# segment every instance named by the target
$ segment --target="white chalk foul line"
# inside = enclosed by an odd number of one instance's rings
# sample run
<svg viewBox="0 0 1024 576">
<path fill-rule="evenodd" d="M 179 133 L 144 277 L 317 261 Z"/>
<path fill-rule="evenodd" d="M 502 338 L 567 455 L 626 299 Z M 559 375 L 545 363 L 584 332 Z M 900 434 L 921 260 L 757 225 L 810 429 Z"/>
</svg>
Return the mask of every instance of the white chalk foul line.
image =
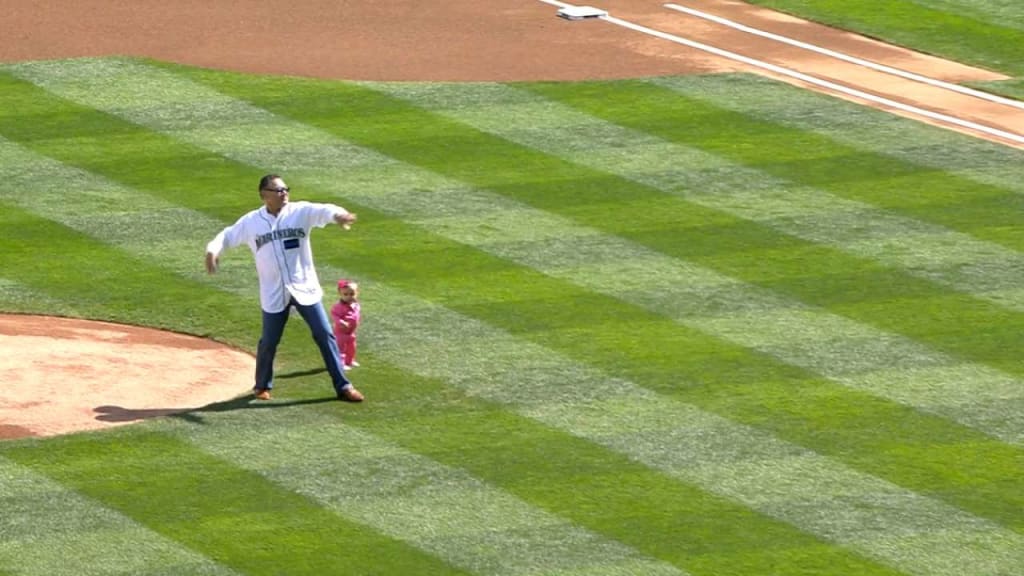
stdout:
<svg viewBox="0 0 1024 576">
<path fill-rule="evenodd" d="M 538 0 L 547 4 L 561 8 L 573 7 L 573 5 L 568 3 L 557 1 L 559 0 Z"/>
<path fill-rule="evenodd" d="M 863 59 L 748 26 L 722 17 L 691 8 L 668 2 L 664 7 L 704 19 L 751 34 L 763 37 L 882 72 L 940 88 L 1014 107 L 1024 110 L 1024 102 L 1007 98 L 903 70 Z"/>
<path fill-rule="evenodd" d="M 941 113 L 928 110 L 872 94 L 833 82 L 825 80 L 800 72 L 745 56 L 709 45 L 650 28 L 608 15 L 599 17 L 600 19 L 629 29 L 736 61 L 823 88 L 881 105 L 893 109 L 934 120 L 938 122 L 953 125 L 987 134 L 1020 144 L 1024 144 L 1024 136 Z M 538 0 L 548 4 L 561 7 L 568 7 L 573 5 L 555 0 Z"/>
</svg>

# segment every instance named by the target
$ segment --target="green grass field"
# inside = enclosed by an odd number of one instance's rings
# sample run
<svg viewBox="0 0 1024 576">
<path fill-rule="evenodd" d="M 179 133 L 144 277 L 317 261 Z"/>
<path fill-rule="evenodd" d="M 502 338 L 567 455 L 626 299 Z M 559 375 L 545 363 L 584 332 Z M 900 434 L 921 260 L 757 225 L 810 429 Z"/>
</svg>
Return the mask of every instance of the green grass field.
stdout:
<svg viewBox="0 0 1024 576">
<path fill-rule="evenodd" d="M 257 202 L 254 183 L 267 171 L 285 175 L 294 199 L 335 202 L 361 215 L 352 233 L 316 230 L 313 244 L 322 281 L 348 276 L 362 281 L 364 317 L 356 382 L 370 400 L 359 406 L 336 403 L 304 324 L 291 321 L 278 356 L 278 391 L 270 404 L 231 400 L 182 415 L 106 431 L 0 443 L 0 576 L 113 574 L 802 575 L 1008 576 L 1024 574 L 1024 153 L 749 75 L 671 77 L 612 82 L 479 84 L 358 83 L 240 75 L 123 58 L 0 65 L 0 220 L 4 228 L 5 264 L 0 271 L 0 311 L 67 315 L 168 328 L 254 350 L 260 323 L 251 255 L 243 248 L 225 254 L 220 275 L 207 276 L 201 265 L 205 243 Z"/>
</svg>

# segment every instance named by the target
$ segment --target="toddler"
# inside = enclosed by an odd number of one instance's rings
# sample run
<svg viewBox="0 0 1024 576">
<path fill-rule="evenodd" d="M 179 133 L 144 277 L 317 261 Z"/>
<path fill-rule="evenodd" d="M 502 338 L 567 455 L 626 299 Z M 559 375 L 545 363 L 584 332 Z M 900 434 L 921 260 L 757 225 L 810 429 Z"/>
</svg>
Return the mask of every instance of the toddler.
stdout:
<svg viewBox="0 0 1024 576">
<path fill-rule="evenodd" d="M 333 305 L 330 312 L 332 319 L 333 331 L 336 338 L 344 369 L 349 370 L 360 365 L 355 361 L 356 351 L 356 331 L 360 321 L 359 287 L 356 282 L 343 279 L 338 282 L 339 301 Z"/>
</svg>

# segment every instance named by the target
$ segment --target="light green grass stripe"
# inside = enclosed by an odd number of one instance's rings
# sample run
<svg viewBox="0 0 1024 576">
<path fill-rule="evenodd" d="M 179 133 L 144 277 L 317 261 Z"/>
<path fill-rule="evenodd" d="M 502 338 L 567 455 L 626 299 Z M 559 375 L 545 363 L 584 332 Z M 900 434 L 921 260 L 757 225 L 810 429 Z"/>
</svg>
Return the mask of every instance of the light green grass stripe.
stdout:
<svg viewBox="0 0 1024 576">
<path fill-rule="evenodd" d="M 1024 445 L 1024 386 L 1019 379 L 983 365 L 959 361 L 900 336 L 883 333 L 839 316 L 825 315 L 812 310 L 792 309 L 733 313 L 693 320 L 695 325 L 708 332 L 777 357 L 788 363 L 808 368 L 836 382 L 955 420 L 1012 444 Z M 663 305 L 668 308 L 672 302 L 667 301 Z"/>
<path fill-rule="evenodd" d="M 929 223 L 902 217 L 865 203 L 845 199 L 820 190 L 799 186 L 699 150 L 673 143 L 590 116 L 540 96 L 500 84 L 429 84 L 383 83 L 371 87 L 445 115 L 483 131 L 584 166 L 606 171 L 678 196 L 686 200 L 774 228 L 778 231 L 904 270 L 908 273 L 1017 310 L 1024 310 L 1024 300 L 1010 300 L 1024 281 L 1024 254 Z"/>
<path fill-rule="evenodd" d="M 461 315 L 378 286 L 374 291 L 381 310 L 375 317 L 377 328 L 367 340 L 376 354 L 407 370 L 451 383 L 471 394 L 507 405 L 525 415 L 625 454 L 638 461 L 810 532 L 912 573 L 933 575 L 969 573 L 975 553 L 981 553 L 1004 573 L 1011 574 L 1024 559 L 1024 538 L 989 522 L 868 475 L 761 432 L 649 392 L 625 380 L 613 378 Z M 426 325 L 438 327 L 426 334 L 417 327 Z M 520 362 L 523 356 L 532 358 L 528 366 Z"/>
<path fill-rule="evenodd" d="M 37 473 L 0 457 L 0 569 L 23 576 L 69 576 L 138 574 L 175 576 L 184 574 L 197 575 L 227 575 L 236 573 L 210 559 L 140 526 L 130 519 L 82 496 Z"/>
<path fill-rule="evenodd" d="M 8 185 L 0 188 L 0 199 L 112 245 L 173 271 L 182 277 L 216 286 L 235 294 L 251 296 L 256 285 L 251 275 L 233 274 L 219 275 L 215 284 L 206 273 L 202 263 L 204 246 L 225 224 L 196 211 L 169 203 L 153 195 L 112 182 L 102 177 L 33 152 L 0 136 L 0 172 L 4 172 Z M 224 266 L 243 266 L 242 260 L 252 257 L 243 249 L 227 253 L 221 261 Z"/>
<path fill-rule="evenodd" d="M 823 136 L 840 143 L 888 156 L 917 165 L 945 171 L 958 177 L 1024 194 L 1024 165 L 1021 161 L 1021 150 L 952 132 L 821 94 L 788 86 L 756 75 L 715 75 L 694 77 L 667 77 L 649 80 L 655 84 L 673 90 L 688 97 L 713 102 L 717 106 L 752 117 Z M 734 98 L 738 92 L 743 98 Z"/>
<path fill-rule="evenodd" d="M 205 414 L 203 426 L 174 424 L 178 431 L 198 447 L 232 464 L 262 475 L 282 487 L 307 496 L 333 512 L 369 525 L 375 530 L 418 547 L 451 564 L 478 574 L 515 576 L 584 573 L 677 575 L 685 573 L 666 563 L 643 557 L 640 553 L 616 541 L 609 540 L 534 507 L 461 471 L 435 462 L 342 423 L 326 413 L 280 407 L 274 410 L 249 410 Z M 276 433 L 261 437 L 259 458 L 252 457 L 252 429 L 274 429 Z"/>
<path fill-rule="evenodd" d="M 252 165 L 269 165 L 277 153 L 262 156 L 258 143 L 278 141 L 280 129 L 313 150 L 326 163 L 318 169 L 293 171 L 304 181 L 423 226 L 434 232 L 617 298 L 622 298 L 717 336 L 774 354 L 781 360 L 893 400 L 942 415 L 1011 442 L 1024 442 L 1024 409 L 1024 386 L 1010 377 L 983 380 L 994 371 L 968 365 L 958 370 L 979 375 L 967 384 L 941 380 L 928 387 L 917 386 L 906 377 L 881 386 L 875 374 L 860 379 L 857 370 L 873 372 L 878 364 L 910 370 L 960 364 L 906 339 L 878 331 L 801 305 L 702 268 L 693 266 L 493 194 L 472 189 L 338 140 L 322 131 L 281 119 L 271 119 L 265 111 L 242 105 L 225 96 L 162 71 L 130 61 L 115 61 L 111 64 L 125 76 L 137 69 L 150 88 L 127 96 L 116 94 L 116 87 L 94 81 L 97 73 L 113 74 L 103 61 L 89 61 L 19 67 L 27 76 L 62 95 L 125 117 L 148 128 L 161 129 L 198 146 Z M 609 142 L 625 137 L 622 129 L 514 89 L 488 84 L 466 87 L 467 100 L 455 99 L 445 85 L 424 85 L 414 93 L 430 95 L 430 105 L 453 98 L 471 108 L 485 102 L 524 107 L 522 114 L 510 111 L 507 118 L 526 117 L 560 126 L 563 130 L 531 129 L 556 141 L 582 125 L 591 136 L 603 134 Z M 230 119 L 237 127 L 188 129 L 191 123 L 169 124 L 160 104 L 169 100 L 177 111 L 190 97 L 204 103 L 207 116 Z M 664 165 L 671 165 L 672 157 L 693 156 L 711 168 L 721 168 L 721 162 L 707 155 L 631 133 L 633 138 L 663 152 Z M 351 179 L 353 157 L 390 177 L 379 183 Z M 747 311 L 760 326 L 760 339 L 751 337 L 743 324 L 718 315 L 731 310 Z M 828 327 L 829 346 L 786 339 L 791 333 L 820 334 Z M 508 120 L 521 134 L 531 130 L 526 120 Z M 626 285 L 614 288 L 603 280 L 613 275 Z M 800 315 L 768 311 L 802 309 Z M 624 158 L 637 156 L 629 146 Z M 403 182 L 416 183 L 411 187 L 394 187 Z M 81 73 L 74 63 L 94 73 Z"/>
<path fill-rule="evenodd" d="M 323 145 L 324 139 L 317 131 L 290 123 L 262 109 L 193 83 L 176 83 L 167 91 L 160 89 L 168 83 L 168 73 L 127 59 L 105 58 L 64 61 L 48 61 L 9 65 L 7 70 L 60 96 L 143 125 L 155 131 L 167 133 L 184 142 L 208 148 L 231 148 L 229 159 L 251 164 L 251 158 L 258 157 L 262 165 L 284 172 L 315 168 L 327 163 L 340 169 L 351 169 L 373 165 L 377 155 L 339 142 L 338 148 Z M 273 137 L 254 137 L 253 134 L 269 135 Z"/>
</svg>

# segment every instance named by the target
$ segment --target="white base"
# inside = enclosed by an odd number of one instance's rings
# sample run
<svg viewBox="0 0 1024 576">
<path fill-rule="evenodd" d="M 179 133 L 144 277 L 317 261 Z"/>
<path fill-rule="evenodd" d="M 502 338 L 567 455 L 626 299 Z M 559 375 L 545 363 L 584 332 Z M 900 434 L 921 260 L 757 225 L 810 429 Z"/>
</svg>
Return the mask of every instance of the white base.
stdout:
<svg viewBox="0 0 1024 576">
<path fill-rule="evenodd" d="M 577 20 L 589 18 L 595 18 L 607 16 L 609 12 L 588 6 L 569 6 L 558 9 L 557 16 L 571 20 Z"/>
</svg>

